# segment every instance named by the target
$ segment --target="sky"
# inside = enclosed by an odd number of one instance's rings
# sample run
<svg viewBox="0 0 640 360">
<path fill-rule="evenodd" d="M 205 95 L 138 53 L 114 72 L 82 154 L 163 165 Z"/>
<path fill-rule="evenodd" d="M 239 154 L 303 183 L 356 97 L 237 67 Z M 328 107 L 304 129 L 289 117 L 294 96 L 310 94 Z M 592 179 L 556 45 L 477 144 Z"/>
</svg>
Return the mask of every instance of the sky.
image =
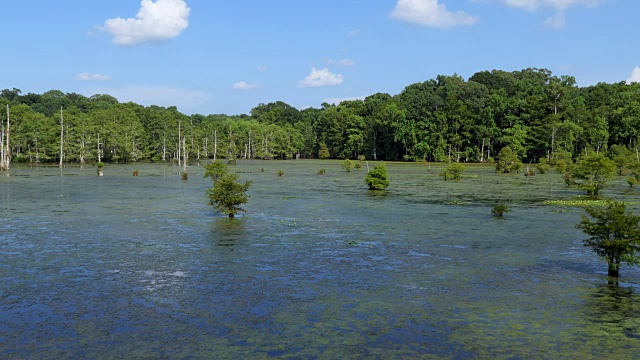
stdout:
<svg viewBox="0 0 640 360">
<path fill-rule="evenodd" d="M 440 75 L 459 75 L 467 79 L 477 72 L 494 69 L 512 71 L 528 68 L 545 68 L 557 75 L 574 75 L 579 86 L 619 82 L 640 82 L 640 0 L 330 0 L 316 1 L 294 0 L 141 0 L 3 0 L 0 27 L 3 31 L 0 55 L 0 88 L 18 88 L 24 93 L 42 93 L 52 90 L 86 95 L 110 94 L 122 102 L 132 101 L 142 105 L 177 106 L 179 111 L 188 114 L 248 114 L 257 104 L 281 101 L 300 109 L 351 99 L 361 99 L 379 92 L 397 95 L 408 85 L 433 79 Z"/>
</svg>

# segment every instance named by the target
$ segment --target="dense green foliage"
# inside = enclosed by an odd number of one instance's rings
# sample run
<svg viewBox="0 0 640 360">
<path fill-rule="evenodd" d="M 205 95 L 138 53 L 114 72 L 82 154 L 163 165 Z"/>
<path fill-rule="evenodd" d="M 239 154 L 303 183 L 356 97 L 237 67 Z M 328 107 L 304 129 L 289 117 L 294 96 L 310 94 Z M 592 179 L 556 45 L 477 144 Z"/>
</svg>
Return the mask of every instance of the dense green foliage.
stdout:
<svg viewBox="0 0 640 360">
<path fill-rule="evenodd" d="M 506 173 L 519 172 L 522 166 L 522 163 L 519 159 L 516 153 L 508 146 L 506 146 L 499 152 L 498 156 L 498 160 L 496 164 L 496 171 L 502 173 Z"/>
<path fill-rule="evenodd" d="M 225 174 L 228 172 L 227 165 L 217 160 L 204 166 L 205 170 L 204 177 L 210 177 L 214 183 L 218 180 Z"/>
<path fill-rule="evenodd" d="M 604 188 L 606 184 L 613 176 L 616 170 L 616 166 L 614 162 L 602 154 L 593 154 L 582 159 L 571 169 L 567 178 L 580 188 L 586 191 L 588 195 L 594 196 L 598 196 L 600 190 Z"/>
<path fill-rule="evenodd" d="M 388 173 L 384 164 L 383 163 L 376 166 L 370 171 L 368 173 L 365 178 L 365 182 L 368 186 L 370 190 L 381 190 L 386 188 L 390 185 L 390 181 L 388 178 Z"/>
<path fill-rule="evenodd" d="M 628 265 L 637 265 L 640 261 L 640 217 L 626 211 L 626 205 L 621 202 L 611 202 L 606 208 L 590 207 L 586 208 L 587 214 L 596 221 L 591 220 L 586 215 L 582 215 L 582 221 L 576 226 L 592 237 L 588 239 L 584 240 L 584 245 L 592 248 L 596 253 L 607 261 L 608 265 L 608 275 L 618 277 L 620 265 L 625 262 Z"/>
<path fill-rule="evenodd" d="M 466 168 L 463 164 L 457 163 L 452 163 L 447 166 L 447 168 L 438 176 L 441 176 L 446 180 L 452 179 L 457 180 L 461 178 L 463 173 Z"/>
<path fill-rule="evenodd" d="M 211 205 L 215 206 L 217 210 L 224 214 L 228 214 L 229 217 L 234 217 L 237 213 L 246 211 L 240 206 L 248 202 L 249 196 L 246 194 L 252 182 L 248 181 L 242 182 L 238 181 L 239 176 L 236 173 L 227 171 L 225 166 L 213 166 L 213 162 L 207 169 L 205 177 L 212 177 L 213 188 L 207 190 Z"/>
<path fill-rule="evenodd" d="M 550 165 L 567 164 L 582 154 L 607 151 L 615 146 L 637 155 L 640 135 L 640 84 L 617 83 L 578 87 L 572 76 L 556 76 L 546 69 L 530 69 L 508 72 L 498 70 L 477 72 L 466 81 L 459 76 L 438 76 L 434 79 L 409 85 L 397 95 L 378 93 L 361 100 L 344 101 L 338 105 L 323 104 L 320 108 L 296 109 L 281 101 L 257 105 L 249 114 L 234 116 L 216 114 L 187 116 L 174 107 L 143 106 L 133 103 L 120 103 L 113 96 L 97 94 L 90 97 L 54 90 L 39 94 L 23 94 L 17 89 L 0 91 L 0 106 L 11 105 L 11 157 L 15 162 L 57 162 L 60 156 L 60 108 L 64 110 L 64 161 L 76 162 L 95 161 L 99 156 L 106 162 L 177 161 L 182 148 L 186 149 L 188 159 L 213 158 L 241 159 L 248 158 L 276 159 L 311 158 L 357 158 L 364 155 L 367 159 L 420 161 L 487 162 L 496 157 L 499 150 L 508 145 L 516 158 L 533 164 L 546 157 Z M 627 167 L 630 155 L 615 159 L 621 168 Z"/>
</svg>

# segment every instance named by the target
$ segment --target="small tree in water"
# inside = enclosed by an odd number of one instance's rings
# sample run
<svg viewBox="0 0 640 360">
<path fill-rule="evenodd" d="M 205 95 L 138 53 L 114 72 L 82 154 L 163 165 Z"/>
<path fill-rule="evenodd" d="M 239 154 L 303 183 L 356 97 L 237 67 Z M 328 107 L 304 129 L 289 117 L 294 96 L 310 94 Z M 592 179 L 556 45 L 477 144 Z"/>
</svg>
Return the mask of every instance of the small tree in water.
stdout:
<svg viewBox="0 0 640 360">
<path fill-rule="evenodd" d="M 215 206 L 217 210 L 224 214 L 228 214 L 229 217 L 233 217 L 240 212 L 247 212 L 239 206 L 248 202 L 249 197 L 246 193 L 251 185 L 251 181 L 247 181 L 243 183 L 238 181 L 238 174 L 232 172 L 228 172 L 226 166 L 218 161 L 205 166 L 206 171 L 204 177 L 212 177 L 213 188 L 207 190 L 211 205 Z"/>
<path fill-rule="evenodd" d="M 384 164 L 381 164 L 376 166 L 369 172 L 365 178 L 365 182 L 366 182 L 370 190 L 381 190 L 389 186 L 390 182 L 388 178 L 388 173 Z"/>
<path fill-rule="evenodd" d="M 582 221 L 576 226 L 592 237 L 583 241 L 584 245 L 590 247 L 601 257 L 607 260 L 608 266 L 608 275 L 614 277 L 619 277 L 619 268 L 622 263 L 629 265 L 636 265 L 640 263 L 640 216 L 637 216 L 630 212 L 626 212 L 626 205 L 621 202 L 611 202 L 606 208 L 586 207 L 587 214 L 596 220 L 592 222 L 586 215 L 582 215 Z"/>
<path fill-rule="evenodd" d="M 213 182 L 217 181 L 221 176 L 227 173 L 227 165 L 224 164 L 218 160 L 215 161 L 209 164 L 205 165 L 205 172 L 204 177 L 211 177 Z"/>
<path fill-rule="evenodd" d="M 346 160 L 342 161 L 341 166 L 345 171 L 350 172 L 354 167 L 354 165 L 352 161 L 348 159 L 344 159 Z"/>
<path fill-rule="evenodd" d="M 496 164 L 496 172 L 502 173 L 506 173 L 519 172 L 522 166 L 522 163 L 519 159 L 516 153 L 508 146 L 506 146 L 499 152 L 498 157 L 498 161 Z"/>
<path fill-rule="evenodd" d="M 462 178 L 462 174 L 466 168 L 465 166 L 459 163 L 451 163 L 439 176 L 443 177 L 446 180 L 453 179 L 457 180 Z"/>
<path fill-rule="evenodd" d="M 614 176 L 616 169 L 615 163 L 602 154 L 593 154 L 581 160 L 573 167 L 568 176 L 571 178 L 575 185 L 586 191 L 588 195 L 596 197 L 599 195 L 599 191 L 604 188 L 607 182 Z"/>
<path fill-rule="evenodd" d="M 330 154 L 327 146 L 325 143 L 321 143 L 319 147 L 318 156 L 319 159 L 328 159 L 330 158 Z"/>
</svg>

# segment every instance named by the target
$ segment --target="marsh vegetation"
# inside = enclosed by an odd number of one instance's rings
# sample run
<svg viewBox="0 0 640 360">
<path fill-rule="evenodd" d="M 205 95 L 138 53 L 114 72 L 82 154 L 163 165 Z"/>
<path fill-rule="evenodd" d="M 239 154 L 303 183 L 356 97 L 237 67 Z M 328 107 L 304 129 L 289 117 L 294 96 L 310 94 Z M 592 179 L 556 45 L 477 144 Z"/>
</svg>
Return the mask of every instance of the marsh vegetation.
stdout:
<svg viewBox="0 0 640 360">
<path fill-rule="evenodd" d="M 315 358 L 631 358 L 640 353 L 640 269 L 625 266 L 618 284 L 609 284 L 606 264 L 582 242 L 589 237 L 575 227 L 584 211 L 570 202 L 590 202 L 583 190 L 567 187 L 559 173 L 530 176 L 496 173 L 494 165 L 467 164 L 464 181 L 444 181 L 437 175 L 447 169 L 445 164 L 432 164 L 433 172 L 416 163 L 385 163 L 392 182 L 385 192 L 368 191 L 362 173 L 342 171 L 341 161 L 240 161 L 228 167 L 243 181 L 252 181 L 245 215 L 231 220 L 210 206 L 204 193 L 211 185 L 203 167 L 191 164 L 189 181 L 180 181 L 181 167 L 145 164 L 110 166 L 104 177 L 95 177 L 95 168 L 14 166 L 0 178 L 0 253 L 0 317 L 6 320 L 0 329 L 0 353 L 5 358 L 108 358 L 137 357 L 255 358 L 276 357 Z M 626 200 L 628 210 L 639 213 L 640 189 L 628 187 L 624 176 L 615 176 L 600 193 L 601 199 Z M 511 211 L 505 221 L 493 221 L 490 208 L 499 202 L 507 202 Z M 138 178 L 131 177 L 133 169 L 140 169 Z M 327 169 L 323 176 L 317 176 L 318 168 Z M 288 176 L 274 176 L 279 169 Z"/>
</svg>

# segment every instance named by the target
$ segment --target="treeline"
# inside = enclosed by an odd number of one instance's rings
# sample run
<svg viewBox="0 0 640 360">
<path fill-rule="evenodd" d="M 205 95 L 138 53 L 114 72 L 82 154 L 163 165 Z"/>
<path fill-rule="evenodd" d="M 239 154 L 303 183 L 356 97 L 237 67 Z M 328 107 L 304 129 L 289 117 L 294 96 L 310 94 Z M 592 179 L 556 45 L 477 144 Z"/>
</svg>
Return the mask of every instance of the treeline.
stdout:
<svg viewBox="0 0 640 360">
<path fill-rule="evenodd" d="M 61 142 L 63 162 L 108 161 L 112 162 L 153 161 L 173 161 L 187 154 L 189 159 L 216 158 L 251 158 L 274 159 L 309 158 L 356 158 L 362 155 L 369 159 L 382 160 L 481 162 L 491 161 L 503 147 L 508 146 L 524 161 L 535 162 L 542 158 L 575 158 L 584 153 L 608 151 L 614 144 L 631 150 L 639 148 L 640 126 L 640 84 L 618 83 L 579 87 L 572 76 L 555 76 L 547 69 L 526 69 L 512 72 L 496 70 L 476 73 L 467 82 L 460 76 L 439 76 L 435 79 L 409 85 L 396 96 L 379 93 L 362 100 L 344 101 L 338 105 L 323 104 L 320 108 L 297 109 L 283 102 L 259 104 L 247 115 L 184 115 L 174 107 L 143 106 L 133 103 L 120 103 L 112 96 L 99 94 L 90 97 L 53 90 L 40 95 L 31 93 L 24 95 L 17 89 L 0 91 L 0 105 L 10 109 L 10 140 L 8 153 L 13 162 L 55 162 L 60 160 Z M 4 128 L 7 114 L 0 114 Z"/>
</svg>

